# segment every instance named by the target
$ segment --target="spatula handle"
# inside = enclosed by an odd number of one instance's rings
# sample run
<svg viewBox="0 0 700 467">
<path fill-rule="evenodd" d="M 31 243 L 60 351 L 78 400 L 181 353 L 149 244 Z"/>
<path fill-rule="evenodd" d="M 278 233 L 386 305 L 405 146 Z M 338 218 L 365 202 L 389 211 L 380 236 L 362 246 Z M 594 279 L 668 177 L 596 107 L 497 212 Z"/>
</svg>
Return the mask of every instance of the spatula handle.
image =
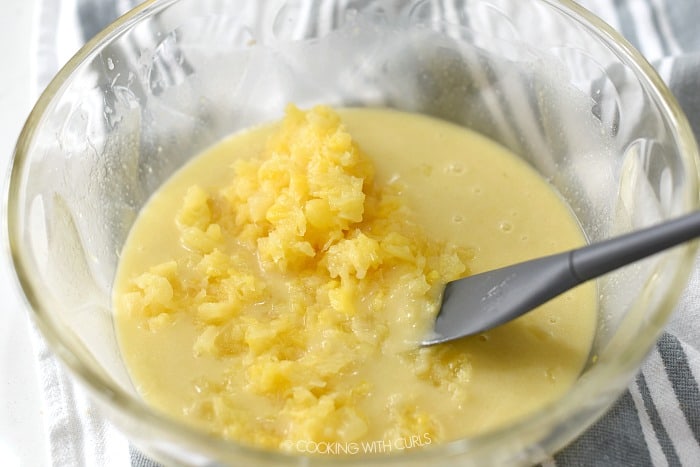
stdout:
<svg viewBox="0 0 700 467">
<path fill-rule="evenodd" d="M 700 211 L 692 213 L 664 223 L 617 237 L 575 250 L 570 253 L 570 266 L 574 275 L 582 282 L 589 280 L 648 256 L 700 236 Z"/>
</svg>

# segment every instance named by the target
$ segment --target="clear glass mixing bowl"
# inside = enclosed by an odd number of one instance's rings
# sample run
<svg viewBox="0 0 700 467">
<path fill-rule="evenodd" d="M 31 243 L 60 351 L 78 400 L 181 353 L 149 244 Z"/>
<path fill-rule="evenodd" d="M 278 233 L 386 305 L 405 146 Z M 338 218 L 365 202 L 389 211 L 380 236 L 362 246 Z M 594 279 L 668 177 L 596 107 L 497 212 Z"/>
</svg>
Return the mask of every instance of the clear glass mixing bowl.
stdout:
<svg viewBox="0 0 700 467">
<path fill-rule="evenodd" d="M 238 464 L 243 465 L 352 463 L 413 465 L 438 464 L 485 465 L 534 463 L 563 447 L 601 415 L 620 395 L 659 335 L 686 280 L 695 250 L 690 243 L 600 279 L 600 319 L 591 359 L 574 388 L 559 401 L 512 426 L 469 439 L 372 458 L 362 456 L 315 458 L 259 451 L 207 436 L 151 410 L 137 394 L 121 359 L 112 321 L 110 290 L 122 246 L 132 223 L 151 193 L 192 156 L 232 132 L 279 117 L 288 101 L 304 107 L 318 102 L 339 106 L 385 106 L 437 116 L 472 128 L 512 149 L 548 179 L 572 207 L 591 242 L 698 209 L 697 149 L 683 114 L 650 65 L 613 30 L 572 2 L 548 0 L 374 1 L 370 0 L 317 1 L 167 0 L 147 2 L 123 17 L 84 47 L 53 80 L 31 114 L 17 144 L 7 206 L 10 248 L 16 272 L 34 318 L 52 348 L 95 397 L 109 418 L 143 451 L 166 464 Z"/>
</svg>

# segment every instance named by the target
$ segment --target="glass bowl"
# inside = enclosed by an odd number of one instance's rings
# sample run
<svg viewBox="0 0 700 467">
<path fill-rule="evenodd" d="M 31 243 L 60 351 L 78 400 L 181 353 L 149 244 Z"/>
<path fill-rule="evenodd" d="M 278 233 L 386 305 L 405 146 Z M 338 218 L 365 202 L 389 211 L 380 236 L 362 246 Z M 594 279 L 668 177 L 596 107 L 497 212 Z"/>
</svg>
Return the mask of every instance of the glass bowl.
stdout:
<svg viewBox="0 0 700 467">
<path fill-rule="evenodd" d="M 51 82 L 29 117 L 17 144 L 7 202 L 9 244 L 16 273 L 34 318 L 50 346 L 136 446 L 162 463 L 267 465 L 284 464 L 512 465 L 537 463 L 563 447 L 595 421 L 621 394 L 662 331 L 689 273 L 696 249 L 689 243 L 599 279 L 599 324 L 589 361 L 576 384 L 562 399 L 513 425 L 476 437 L 385 456 L 311 457 L 256 450 L 208 436 L 152 410 L 138 396 L 120 356 L 112 320 L 110 292 L 121 249 L 133 221 L 151 193 L 191 157 L 232 132 L 280 117 L 285 105 L 381 106 L 428 114 L 475 129 L 519 154 L 556 188 L 575 212 L 588 239 L 594 241 L 698 209 L 698 150 L 679 107 L 650 65 L 608 26 L 571 1 L 546 0 L 374 1 L 151 0 L 125 15 L 85 46 Z"/>
</svg>

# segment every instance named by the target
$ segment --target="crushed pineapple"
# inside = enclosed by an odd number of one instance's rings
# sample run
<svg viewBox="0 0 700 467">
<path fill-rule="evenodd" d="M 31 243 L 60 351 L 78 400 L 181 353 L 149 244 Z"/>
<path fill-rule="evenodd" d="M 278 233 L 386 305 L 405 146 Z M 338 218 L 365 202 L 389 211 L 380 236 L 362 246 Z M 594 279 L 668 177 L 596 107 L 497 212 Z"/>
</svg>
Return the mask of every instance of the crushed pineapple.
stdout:
<svg viewBox="0 0 700 467">
<path fill-rule="evenodd" d="M 374 186 L 372 164 L 352 140 L 335 111 L 323 106 L 305 112 L 289 105 L 284 121 L 257 159 L 236 161 L 230 185 L 212 192 L 195 185 L 188 190 L 176 218 L 181 244 L 188 254 L 156 266 L 132 279 L 131 291 L 120 297 L 122 309 L 140 316 L 154 333 L 175 315 L 192 315 L 200 331 L 192 352 L 229 361 L 229 368 L 219 381 L 198 381 L 201 396 L 188 411 L 189 416 L 206 419 L 210 431 L 241 441 L 274 448 L 289 440 L 355 441 L 367 436 L 369 421 L 359 402 L 372 392 L 372 384 L 361 376 L 362 367 L 383 353 L 410 349 L 422 336 L 435 313 L 436 285 L 466 274 L 469 251 L 450 245 L 433 244 L 410 219 L 409 212 L 396 195 L 399 185 Z M 428 433 L 438 440 L 438 422 L 427 413 L 415 413 L 407 401 L 390 402 L 388 433 Z M 399 330 L 397 314 L 387 312 L 392 292 L 402 294 L 418 325 Z M 266 400 L 275 416 L 260 421 L 258 414 L 236 403 L 236 394 L 242 390 Z M 439 373 L 457 389 L 468 380 L 468 372 L 451 372 L 445 368 Z M 416 367 L 416 374 L 427 379 L 433 374 Z M 425 366 L 425 360 L 416 359 L 415 363 Z M 272 290 L 283 282 L 284 290 Z"/>
</svg>

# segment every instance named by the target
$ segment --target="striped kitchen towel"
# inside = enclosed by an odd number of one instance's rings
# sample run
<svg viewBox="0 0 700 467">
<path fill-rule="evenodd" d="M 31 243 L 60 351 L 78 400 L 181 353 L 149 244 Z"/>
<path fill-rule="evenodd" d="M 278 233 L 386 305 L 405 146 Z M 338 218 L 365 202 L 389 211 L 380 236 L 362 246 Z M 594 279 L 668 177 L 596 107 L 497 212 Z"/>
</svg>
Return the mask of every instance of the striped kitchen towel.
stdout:
<svg viewBox="0 0 700 467">
<path fill-rule="evenodd" d="M 696 262 L 694 272 L 666 332 L 659 341 L 636 378 L 609 412 L 577 440 L 544 464 L 566 466 L 700 466 L 700 285 L 700 262 Z M 657 69 L 686 112 L 696 137 L 700 140 L 700 30 L 697 25 L 700 14 L 700 0 L 582 0 L 581 4 L 595 13 L 624 35 Z M 66 376 L 41 337 L 37 334 L 34 343 L 42 377 L 53 466 L 78 465 L 152 466 L 156 464 L 131 447 L 124 437 L 97 413 L 81 389 Z M 35 97 L 78 48 L 113 19 L 137 4 L 138 0 L 39 0 L 35 35 Z M 309 21 L 332 21 L 336 16 L 330 1 L 303 0 L 299 2 Z M 460 1 L 453 1 L 450 8 L 459 8 Z"/>
</svg>

